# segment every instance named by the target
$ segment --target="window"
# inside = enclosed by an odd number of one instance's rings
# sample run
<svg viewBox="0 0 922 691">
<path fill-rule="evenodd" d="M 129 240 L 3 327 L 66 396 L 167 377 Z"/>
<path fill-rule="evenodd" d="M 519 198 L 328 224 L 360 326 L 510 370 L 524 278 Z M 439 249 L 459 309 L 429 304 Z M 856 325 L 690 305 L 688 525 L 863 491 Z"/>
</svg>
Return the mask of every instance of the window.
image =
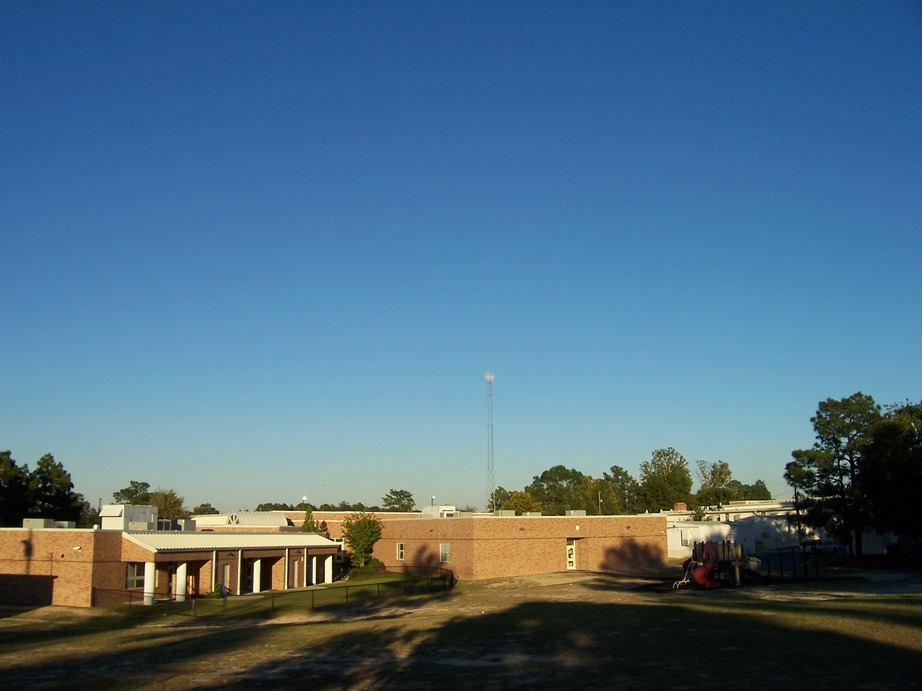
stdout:
<svg viewBox="0 0 922 691">
<path fill-rule="evenodd" d="M 397 551 L 396 558 L 401 561 L 405 559 L 405 547 L 404 543 L 397 543 Z"/>
<path fill-rule="evenodd" d="M 440 543 L 440 562 L 450 562 L 450 543 Z"/>
<path fill-rule="evenodd" d="M 144 563 L 127 563 L 126 580 L 126 589 L 140 588 L 144 588 L 144 575 L 145 567 Z"/>
</svg>

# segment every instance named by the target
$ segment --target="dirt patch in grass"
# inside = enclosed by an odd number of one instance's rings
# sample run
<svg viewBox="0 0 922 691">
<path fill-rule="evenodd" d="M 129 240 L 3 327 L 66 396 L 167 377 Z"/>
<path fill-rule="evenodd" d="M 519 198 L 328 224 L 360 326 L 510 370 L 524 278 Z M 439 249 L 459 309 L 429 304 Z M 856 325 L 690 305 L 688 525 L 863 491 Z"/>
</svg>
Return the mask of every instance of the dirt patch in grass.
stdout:
<svg viewBox="0 0 922 691">
<path fill-rule="evenodd" d="M 160 689 L 361 688 L 421 689 L 475 685 L 488 689 L 564 687 L 603 688 L 731 688 L 744 683 L 881 688 L 921 688 L 917 670 L 922 668 L 922 579 L 916 573 L 851 573 L 846 579 L 709 591 L 671 589 L 671 580 L 571 572 L 460 584 L 450 592 L 315 609 L 284 609 L 264 618 L 195 619 L 161 614 L 157 607 L 131 618 L 103 610 L 52 608 L 0 613 L 0 667 L 3 685 L 34 688 L 156 688 Z"/>
</svg>

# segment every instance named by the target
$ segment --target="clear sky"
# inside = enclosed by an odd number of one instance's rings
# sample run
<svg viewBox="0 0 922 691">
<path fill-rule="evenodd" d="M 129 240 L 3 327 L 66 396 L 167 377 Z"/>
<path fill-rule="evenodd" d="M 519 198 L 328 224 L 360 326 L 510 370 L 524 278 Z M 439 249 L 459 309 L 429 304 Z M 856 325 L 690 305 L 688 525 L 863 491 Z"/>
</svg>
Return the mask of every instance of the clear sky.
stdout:
<svg viewBox="0 0 922 691">
<path fill-rule="evenodd" d="M 635 474 L 654 449 L 673 446 L 689 460 L 725 460 L 743 483 L 762 478 L 777 497 L 791 496 L 781 476 L 792 449 L 810 447 L 816 403 L 862 391 L 882 403 L 922 399 L 922 309 L 922 4 L 906 1 L 874 2 L 11 2 L 0 1 L 0 443 L 21 465 L 53 452 L 92 504 L 137 479 L 227 511 L 269 502 L 378 502 L 391 487 L 411 490 L 417 500 L 484 507 L 488 491 L 486 371 L 494 371 L 495 484 L 518 490 L 556 463 L 598 477 L 615 464 Z"/>
</svg>

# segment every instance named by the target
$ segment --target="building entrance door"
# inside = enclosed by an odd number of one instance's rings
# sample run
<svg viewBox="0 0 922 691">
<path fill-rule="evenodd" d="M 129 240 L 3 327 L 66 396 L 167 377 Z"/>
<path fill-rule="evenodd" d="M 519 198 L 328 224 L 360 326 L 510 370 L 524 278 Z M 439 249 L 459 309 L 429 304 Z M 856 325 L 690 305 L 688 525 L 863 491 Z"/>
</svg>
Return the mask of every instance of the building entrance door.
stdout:
<svg viewBox="0 0 922 691">
<path fill-rule="evenodd" d="M 576 568 L 577 559 L 576 550 L 577 548 L 575 539 L 569 538 L 571 539 L 567 539 L 566 550 L 566 566 L 567 570 L 575 570 Z"/>
</svg>

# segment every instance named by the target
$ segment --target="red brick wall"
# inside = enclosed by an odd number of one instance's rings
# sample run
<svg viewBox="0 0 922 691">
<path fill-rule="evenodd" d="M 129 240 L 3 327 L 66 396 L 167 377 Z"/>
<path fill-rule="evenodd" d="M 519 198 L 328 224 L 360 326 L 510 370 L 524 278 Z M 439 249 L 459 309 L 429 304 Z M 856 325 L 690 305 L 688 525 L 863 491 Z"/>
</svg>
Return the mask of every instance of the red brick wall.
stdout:
<svg viewBox="0 0 922 691">
<path fill-rule="evenodd" d="M 49 604 L 75 606 L 91 606 L 92 586 L 105 587 L 109 583 L 120 583 L 115 587 L 124 588 L 123 566 L 119 562 L 121 533 L 104 531 L 61 529 L 29 530 L 25 529 L 0 529 L 0 575 L 7 576 L 3 581 L 12 587 L 0 590 L 0 598 L 7 602 L 27 602 L 31 604 Z M 36 602 L 31 596 L 42 582 L 48 583 L 50 578 L 53 586 L 47 593 L 52 599 L 47 603 L 43 594 Z"/>
<path fill-rule="evenodd" d="M 375 545 L 374 556 L 390 568 L 414 565 L 440 566 L 452 569 L 458 578 L 474 580 L 519 575 L 565 571 L 567 538 L 575 539 L 578 570 L 629 572 L 667 564 L 666 524 L 664 516 L 636 516 L 522 517 L 488 517 L 397 520 L 383 522 L 382 539 Z M 439 561 L 440 542 L 450 544 L 450 561 L 444 564 Z M 404 543 L 405 561 L 396 560 L 397 543 Z"/>
<path fill-rule="evenodd" d="M 66 529 L 27 530 L 23 529 L 0 529 L 0 602 L 15 604 L 92 606 L 95 587 L 98 604 L 122 602 L 127 599 L 126 581 L 127 563 L 156 561 L 156 597 L 161 598 L 178 591 L 174 573 L 181 561 L 187 562 L 188 595 L 205 594 L 212 590 L 213 551 L 155 554 L 123 537 L 122 532 Z M 246 589 L 254 558 L 263 557 L 261 580 L 257 587 L 285 589 L 285 549 L 244 551 L 242 586 Z M 220 550 L 218 554 L 218 580 L 225 564 L 229 566 L 227 585 L 232 593 L 238 593 L 238 559 L 236 551 Z M 301 561 L 301 548 L 290 553 L 289 586 L 296 587 L 303 583 L 303 565 L 299 567 L 297 584 L 294 579 L 294 562 Z M 335 547 L 311 548 L 310 553 L 322 559 L 337 552 Z M 135 588 L 131 594 L 139 599 L 144 591 Z"/>
</svg>

